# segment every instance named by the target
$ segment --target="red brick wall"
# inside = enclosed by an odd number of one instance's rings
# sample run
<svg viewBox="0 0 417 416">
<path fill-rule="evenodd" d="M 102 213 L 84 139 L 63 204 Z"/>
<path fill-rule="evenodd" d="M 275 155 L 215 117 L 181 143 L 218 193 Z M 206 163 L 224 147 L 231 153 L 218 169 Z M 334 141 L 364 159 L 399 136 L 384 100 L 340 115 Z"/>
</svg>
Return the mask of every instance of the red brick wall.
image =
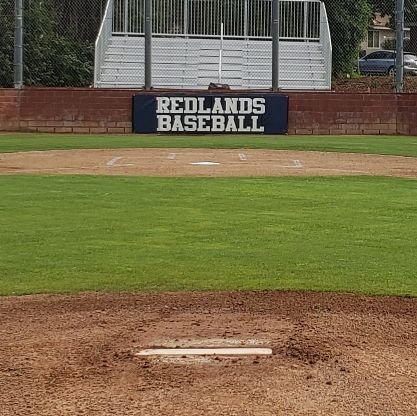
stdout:
<svg viewBox="0 0 417 416">
<path fill-rule="evenodd" d="M 393 94 L 362 94 L 321 92 L 323 93 L 290 93 L 289 122 L 289 134 L 397 134 L 397 96 Z"/>
<path fill-rule="evenodd" d="M 73 89 L 23 89 L 21 93 L 20 126 L 22 130 L 33 131 L 63 133 L 131 133 L 131 103 L 132 91 L 115 90 Z"/>
<path fill-rule="evenodd" d="M 399 96 L 397 110 L 397 134 L 413 135 L 417 135 L 417 94 L 404 94 Z"/>
<path fill-rule="evenodd" d="M 29 131 L 67 133 L 131 133 L 131 106 L 133 90 L 82 89 L 25 89 L 18 91 L 11 89 L 0 89 L 0 131 Z M 417 134 L 417 94 L 406 94 L 400 95 L 388 94 L 345 93 L 323 92 L 291 92 L 289 106 L 289 134 Z"/>
<path fill-rule="evenodd" d="M 19 109 L 18 100 L 19 96 L 17 91 L 12 89 L 0 89 L 0 131 L 15 131 L 19 130 Z"/>
</svg>

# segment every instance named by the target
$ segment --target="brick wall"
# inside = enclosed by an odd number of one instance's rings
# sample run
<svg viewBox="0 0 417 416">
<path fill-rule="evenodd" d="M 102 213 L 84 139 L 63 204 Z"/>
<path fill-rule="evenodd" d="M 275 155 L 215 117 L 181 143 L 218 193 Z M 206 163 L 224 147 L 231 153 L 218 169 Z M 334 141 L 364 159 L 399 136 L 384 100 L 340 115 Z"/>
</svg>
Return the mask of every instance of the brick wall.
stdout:
<svg viewBox="0 0 417 416">
<path fill-rule="evenodd" d="M 0 89 L 0 131 L 30 131 L 64 133 L 131 133 L 131 100 L 134 90 L 82 89 L 25 89 L 18 91 L 11 89 Z M 417 94 L 384 94 L 313 92 L 290 92 L 289 134 L 410 134 L 417 135 Z"/>
<path fill-rule="evenodd" d="M 397 109 L 397 134 L 413 135 L 417 135 L 417 94 L 404 94 L 399 97 Z"/>
<path fill-rule="evenodd" d="M 289 123 L 289 134 L 295 134 L 393 134 L 397 134 L 397 108 L 398 96 L 391 94 L 362 94 L 321 92 L 323 93 L 290 93 Z M 417 94 L 414 100 L 417 104 Z"/>
<path fill-rule="evenodd" d="M 18 91 L 11 89 L 0 89 L 0 131 L 15 131 L 19 130 L 19 114 Z"/>
</svg>

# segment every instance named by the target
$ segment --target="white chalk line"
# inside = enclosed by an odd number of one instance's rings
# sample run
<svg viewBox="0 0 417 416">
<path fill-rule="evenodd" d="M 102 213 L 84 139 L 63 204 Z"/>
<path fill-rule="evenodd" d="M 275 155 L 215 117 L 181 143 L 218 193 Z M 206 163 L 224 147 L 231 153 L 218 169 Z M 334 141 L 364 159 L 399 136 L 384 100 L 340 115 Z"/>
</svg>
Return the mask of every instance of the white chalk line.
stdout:
<svg viewBox="0 0 417 416">
<path fill-rule="evenodd" d="M 16 168 L 15 170 L 11 170 L 7 171 L 8 173 L 19 172 L 35 172 L 49 171 L 53 172 L 66 171 L 66 170 L 71 171 L 82 169 L 86 170 L 91 169 L 101 169 L 104 167 L 100 165 L 95 165 L 97 166 L 90 166 L 86 167 L 82 166 L 68 167 L 44 168 Z"/>
<path fill-rule="evenodd" d="M 134 166 L 134 164 L 120 164 L 116 163 L 123 159 L 125 158 L 123 157 L 114 157 L 114 158 L 107 162 L 107 166 L 110 167 L 125 167 Z"/>
<path fill-rule="evenodd" d="M 299 160 L 292 160 L 293 164 L 291 165 L 286 165 L 281 167 L 288 168 L 294 168 L 299 169 L 304 167 L 301 161 Z"/>
<path fill-rule="evenodd" d="M 120 160 L 124 158 L 122 157 L 115 157 L 113 158 L 109 161 L 107 162 L 107 166 L 113 166 Z"/>
<path fill-rule="evenodd" d="M 331 168 L 327 168 L 315 167 L 311 169 L 317 170 L 332 171 L 338 172 L 357 173 L 367 174 L 371 173 L 369 171 L 365 171 L 349 169 Z"/>
</svg>

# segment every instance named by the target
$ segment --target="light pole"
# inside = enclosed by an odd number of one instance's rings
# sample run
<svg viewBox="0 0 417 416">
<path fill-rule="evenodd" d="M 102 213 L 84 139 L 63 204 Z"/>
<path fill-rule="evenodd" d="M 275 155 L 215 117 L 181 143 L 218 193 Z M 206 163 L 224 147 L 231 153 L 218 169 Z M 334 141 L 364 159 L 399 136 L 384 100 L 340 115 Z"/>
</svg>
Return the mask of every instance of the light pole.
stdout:
<svg viewBox="0 0 417 416">
<path fill-rule="evenodd" d="M 272 3 L 272 91 L 278 91 L 279 87 L 279 0 L 273 0 Z"/>
<path fill-rule="evenodd" d="M 152 0 L 145 0 L 145 89 L 149 91 L 152 87 Z"/>
<path fill-rule="evenodd" d="M 23 87 L 23 0 L 15 0 L 15 25 L 14 48 L 14 87 L 19 89 Z"/>
<path fill-rule="evenodd" d="M 403 91 L 404 71 L 403 73 L 404 59 L 404 0 L 396 0 L 396 62 L 395 83 L 395 87 L 396 93 L 400 93 Z"/>
</svg>

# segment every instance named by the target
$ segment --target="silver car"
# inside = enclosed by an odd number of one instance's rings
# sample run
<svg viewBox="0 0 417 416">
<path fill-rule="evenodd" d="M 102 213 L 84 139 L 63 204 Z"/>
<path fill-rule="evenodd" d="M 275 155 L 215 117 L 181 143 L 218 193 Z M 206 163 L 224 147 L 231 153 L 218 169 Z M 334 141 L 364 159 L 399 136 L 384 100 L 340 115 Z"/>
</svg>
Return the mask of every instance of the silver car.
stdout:
<svg viewBox="0 0 417 416">
<path fill-rule="evenodd" d="M 384 74 L 395 75 L 396 55 L 395 51 L 384 50 L 373 52 L 359 59 L 359 72 L 364 75 L 373 74 Z M 417 75 L 417 56 L 405 52 L 404 57 L 404 74 Z"/>
</svg>

